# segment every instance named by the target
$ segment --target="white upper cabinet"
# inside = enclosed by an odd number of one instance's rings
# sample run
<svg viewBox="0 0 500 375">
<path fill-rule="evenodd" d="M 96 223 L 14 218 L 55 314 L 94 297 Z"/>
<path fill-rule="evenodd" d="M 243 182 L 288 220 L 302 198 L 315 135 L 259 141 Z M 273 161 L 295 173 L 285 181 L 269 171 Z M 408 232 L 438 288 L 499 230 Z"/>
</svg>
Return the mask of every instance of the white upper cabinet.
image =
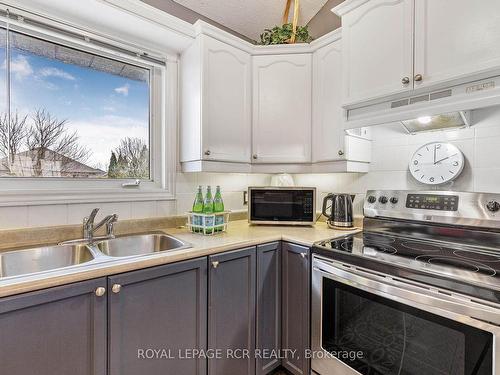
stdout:
<svg viewBox="0 0 500 375">
<path fill-rule="evenodd" d="M 370 0 L 342 16 L 343 59 L 344 88 L 343 104 L 347 105 L 403 92 L 409 91 L 413 85 L 413 60 L 412 56 L 413 46 L 413 22 L 414 4 L 413 0 Z"/>
<path fill-rule="evenodd" d="M 483 0 L 479 1 L 463 0 L 417 0 L 415 4 L 415 74 L 422 74 L 422 80 L 415 82 L 415 88 L 427 86 L 454 79 L 460 79 L 471 75 L 485 73 L 494 69 L 498 70 L 500 66 L 500 0 Z"/>
<path fill-rule="evenodd" d="M 335 8 L 335 12 L 342 16 L 344 55 L 344 85 L 343 106 L 347 108 L 359 107 L 367 103 L 394 99 L 409 92 L 413 95 L 415 90 L 426 91 L 443 87 L 449 84 L 463 83 L 490 77 L 500 72 L 500 1 L 496 0 L 473 1 L 469 0 L 346 0 Z"/>
<path fill-rule="evenodd" d="M 313 96 L 312 161 L 315 163 L 348 160 L 346 161 L 371 162 L 371 141 L 363 139 L 361 134 L 357 137 L 346 135 L 343 124 L 344 120 L 344 111 L 342 107 L 342 41 L 338 39 L 315 51 L 313 55 Z"/>
<path fill-rule="evenodd" d="M 200 35 L 195 42 L 181 57 L 181 162 L 195 161 L 200 160 L 249 163 L 251 154 L 251 58 L 249 53 L 205 35 Z"/>
<path fill-rule="evenodd" d="M 311 95 L 312 59 L 311 54 L 293 54 L 291 55 L 269 55 L 253 57 L 253 139 L 252 143 L 253 163 L 311 163 Z"/>
<path fill-rule="evenodd" d="M 343 126 L 342 91 L 342 63 L 341 40 L 337 40 L 330 44 L 315 51 L 313 55 L 313 123 L 312 133 L 313 137 L 312 158 L 312 162 L 317 162 L 341 160 L 345 159 L 345 134 Z"/>
</svg>

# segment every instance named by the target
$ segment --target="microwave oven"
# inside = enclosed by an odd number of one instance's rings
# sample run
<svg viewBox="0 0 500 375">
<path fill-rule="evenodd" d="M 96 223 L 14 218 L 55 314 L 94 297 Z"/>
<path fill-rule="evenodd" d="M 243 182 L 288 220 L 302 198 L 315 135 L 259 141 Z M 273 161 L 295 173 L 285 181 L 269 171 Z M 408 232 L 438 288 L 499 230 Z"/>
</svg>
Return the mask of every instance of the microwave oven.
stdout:
<svg viewBox="0 0 500 375">
<path fill-rule="evenodd" d="M 314 225 L 316 221 L 316 188 L 312 187 L 249 187 L 248 192 L 248 220 L 250 224 L 270 224 L 293 225 Z"/>
</svg>

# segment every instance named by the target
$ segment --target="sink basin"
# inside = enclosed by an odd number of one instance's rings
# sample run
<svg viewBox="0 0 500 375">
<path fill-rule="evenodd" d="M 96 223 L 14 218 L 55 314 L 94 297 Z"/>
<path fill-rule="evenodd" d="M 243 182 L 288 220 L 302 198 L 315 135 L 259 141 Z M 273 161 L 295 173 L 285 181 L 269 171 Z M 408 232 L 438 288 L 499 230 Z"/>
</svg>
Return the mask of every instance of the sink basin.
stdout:
<svg viewBox="0 0 500 375">
<path fill-rule="evenodd" d="M 0 278 L 30 274 L 58 269 L 77 265 L 88 262 L 94 259 L 92 252 L 85 245 L 67 245 L 65 246 L 53 246 L 33 248 L 6 252 L 0 252 Z"/>
<path fill-rule="evenodd" d="M 120 257 L 144 255 L 168 251 L 178 250 L 190 247 L 188 244 L 176 238 L 165 234 L 155 233 L 153 234 L 145 234 L 124 236 L 96 243 L 97 248 L 106 255 L 112 257 Z"/>
</svg>

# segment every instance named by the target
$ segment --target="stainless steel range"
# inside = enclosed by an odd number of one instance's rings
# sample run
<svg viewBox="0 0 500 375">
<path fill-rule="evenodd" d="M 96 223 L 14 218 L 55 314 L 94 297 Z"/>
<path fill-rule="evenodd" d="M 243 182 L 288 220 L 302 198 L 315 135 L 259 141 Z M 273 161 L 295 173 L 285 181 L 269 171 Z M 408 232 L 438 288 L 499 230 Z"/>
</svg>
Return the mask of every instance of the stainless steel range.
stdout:
<svg viewBox="0 0 500 375">
<path fill-rule="evenodd" d="M 338 239 L 319 242 L 313 246 L 312 313 L 312 370 L 321 375 L 363 374 L 368 375 L 500 375 L 500 195 L 450 192 L 392 191 L 368 191 L 364 205 L 365 216 L 363 232 Z"/>
</svg>

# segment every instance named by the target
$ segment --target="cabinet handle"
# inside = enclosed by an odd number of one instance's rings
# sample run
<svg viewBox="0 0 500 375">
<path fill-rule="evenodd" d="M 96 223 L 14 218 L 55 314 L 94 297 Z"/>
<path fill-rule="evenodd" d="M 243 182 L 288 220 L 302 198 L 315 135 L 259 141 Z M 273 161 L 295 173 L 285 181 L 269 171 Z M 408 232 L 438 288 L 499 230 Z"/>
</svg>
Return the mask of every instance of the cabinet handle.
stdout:
<svg viewBox="0 0 500 375">
<path fill-rule="evenodd" d="M 107 290 L 103 287 L 99 287 L 95 289 L 95 295 L 99 297 L 101 297 L 105 295 L 106 291 Z"/>
<path fill-rule="evenodd" d="M 207 156 L 211 155 L 211 151 L 210 150 L 206 150 L 204 154 Z"/>
<path fill-rule="evenodd" d="M 338 153 L 339 156 L 343 156 L 344 154 L 343 150 L 339 150 Z"/>
<path fill-rule="evenodd" d="M 253 154 L 253 156 L 252 156 L 254 160 L 258 159 L 258 155 L 257 154 Z"/>
<path fill-rule="evenodd" d="M 308 258 L 307 257 L 307 254 L 305 253 L 300 253 L 300 256 L 304 259 Z"/>
<path fill-rule="evenodd" d="M 215 270 L 219 265 L 219 261 L 213 261 L 212 264 L 212 266 Z"/>
<path fill-rule="evenodd" d="M 420 74 L 416 74 L 414 78 L 415 81 L 418 82 L 422 81 L 423 80 L 423 76 Z"/>
<path fill-rule="evenodd" d="M 410 78 L 408 77 L 403 77 L 402 79 L 402 83 L 405 84 L 405 85 L 410 83 Z"/>
<path fill-rule="evenodd" d="M 112 288 L 112 292 L 116 294 L 120 293 L 121 289 L 122 286 L 119 284 L 113 284 Z"/>
</svg>

